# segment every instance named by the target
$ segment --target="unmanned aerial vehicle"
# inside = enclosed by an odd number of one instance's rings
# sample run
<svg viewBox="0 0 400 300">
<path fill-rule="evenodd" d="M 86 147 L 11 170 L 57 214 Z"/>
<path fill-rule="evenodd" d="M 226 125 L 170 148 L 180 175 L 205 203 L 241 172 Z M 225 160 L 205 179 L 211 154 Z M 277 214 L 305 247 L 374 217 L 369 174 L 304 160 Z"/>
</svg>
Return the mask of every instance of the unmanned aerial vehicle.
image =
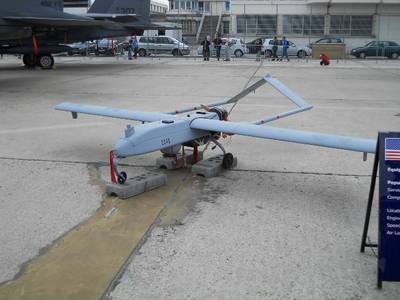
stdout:
<svg viewBox="0 0 400 300">
<path fill-rule="evenodd" d="M 224 154 L 223 159 L 223 167 L 229 169 L 233 162 L 233 155 L 227 152 L 218 140 L 224 135 L 240 135 L 334 148 L 353 151 L 364 152 L 364 159 L 367 153 L 376 153 L 376 140 L 335 135 L 281 128 L 260 126 L 260 125 L 311 109 L 313 107 L 278 80 L 267 75 L 256 82 L 235 96 L 227 100 L 173 111 L 165 113 L 134 111 L 97 106 L 68 103 L 59 103 L 54 109 L 72 112 L 73 118 L 77 118 L 78 113 L 103 116 L 131 120 L 141 121 L 143 123 L 135 126 L 127 125 L 123 136 L 117 142 L 115 146 L 115 158 L 112 164 L 120 184 L 125 183 L 128 174 L 119 171 L 118 166 L 119 161 L 124 158 L 160 150 L 166 155 L 177 155 L 182 146 L 193 147 L 196 153 L 197 147 L 213 143 L 221 149 Z M 251 122 L 233 122 L 228 120 L 229 112 L 222 106 L 236 103 L 242 98 L 266 83 L 269 84 L 291 100 L 297 107 L 293 109 L 264 119 Z"/>
</svg>

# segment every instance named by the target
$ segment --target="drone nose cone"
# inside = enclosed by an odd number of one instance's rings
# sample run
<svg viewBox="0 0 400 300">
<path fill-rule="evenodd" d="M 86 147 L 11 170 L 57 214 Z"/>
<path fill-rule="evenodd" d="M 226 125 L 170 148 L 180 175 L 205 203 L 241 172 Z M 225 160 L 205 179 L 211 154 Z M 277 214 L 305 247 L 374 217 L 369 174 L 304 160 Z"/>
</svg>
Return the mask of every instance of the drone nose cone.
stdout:
<svg viewBox="0 0 400 300">
<path fill-rule="evenodd" d="M 117 156 L 118 157 L 126 157 L 132 155 L 133 147 L 129 140 L 130 139 L 122 138 L 116 143 L 115 148 L 115 153 Z"/>
</svg>

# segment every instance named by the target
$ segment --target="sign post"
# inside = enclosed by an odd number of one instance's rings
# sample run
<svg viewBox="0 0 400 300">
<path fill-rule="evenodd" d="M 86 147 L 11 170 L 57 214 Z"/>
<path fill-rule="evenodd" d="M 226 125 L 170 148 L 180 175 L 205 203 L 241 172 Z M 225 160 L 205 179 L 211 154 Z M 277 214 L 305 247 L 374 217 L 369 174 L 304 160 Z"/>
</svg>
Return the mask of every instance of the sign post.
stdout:
<svg viewBox="0 0 400 300">
<path fill-rule="evenodd" d="M 386 133 L 379 133 L 374 165 L 368 202 L 361 247 L 361 252 L 364 252 L 366 246 L 373 247 L 378 247 L 378 261 L 377 284 L 378 288 L 382 288 L 382 281 L 400 281 L 400 133 L 396 132 L 390 132 Z M 366 242 L 375 185 L 378 166 L 379 161 L 379 212 L 378 235 L 378 244 L 367 244 Z"/>
<path fill-rule="evenodd" d="M 380 176 L 379 205 L 379 229 L 378 242 L 379 246 L 378 257 L 378 287 L 382 287 L 382 281 L 400 281 L 400 133 L 379 133 L 380 155 L 380 168 L 379 172 Z"/>
</svg>

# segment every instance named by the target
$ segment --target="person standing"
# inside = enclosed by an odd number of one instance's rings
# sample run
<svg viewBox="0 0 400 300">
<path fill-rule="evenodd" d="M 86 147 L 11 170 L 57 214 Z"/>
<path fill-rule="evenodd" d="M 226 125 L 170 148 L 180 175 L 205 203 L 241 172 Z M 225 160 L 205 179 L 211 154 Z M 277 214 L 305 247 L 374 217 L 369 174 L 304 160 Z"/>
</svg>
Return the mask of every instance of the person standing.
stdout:
<svg viewBox="0 0 400 300">
<path fill-rule="evenodd" d="M 209 61 L 210 55 L 210 42 L 207 37 L 206 35 L 204 39 L 201 43 L 204 61 Z"/>
<path fill-rule="evenodd" d="M 261 59 L 262 42 L 262 41 L 261 37 L 259 40 L 258 38 L 255 42 L 256 57 L 256 61 L 260 61 Z"/>
<path fill-rule="evenodd" d="M 232 60 L 231 59 L 231 51 L 230 46 L 231 48 L 231 42 L 229 38 L 227 38 L 225 44 L 225 59 L 223 60 L 228 61 Z"/>
<path fill-rule="evenodd" d="M 133 43 L 133 38 L 132 36 L 129 40 L 128 45 L 128 59 L 131 60 L 132 60 Z"/>
<path fill-rule="evenodd" d="M 277 52 L 278 46 L 278 41 L 276 35 L 273 40 L 272 55 L 272 61 L 275 61 L 276 58 L 278 60 Z"/>
<path fill-rule="evenodd" d="M 134 56 L 135 59 L 137 59 L 138 50 L 139 48 L 138 41 L 136 36 L 134 36 L 132 44 L 133 48 Z"/>
<path fill-rule="evenodd" d="M 282 61 L 285 56 L 288 62 L 289 60 L 288 54 L 289 42 L 285 39 L 287 38 L 283 37 L 282 42 L 282 55 L 280 60 Z"/>
<path fill-rule="evenodd" d="M 222 44 L 222 40 L 219 35 L 216 35 L 215 39 L 214 40 L 214 46 L 216 50 L 216 56 L 218 61 L 220 60 L 221 48 Z"/>
</svg>

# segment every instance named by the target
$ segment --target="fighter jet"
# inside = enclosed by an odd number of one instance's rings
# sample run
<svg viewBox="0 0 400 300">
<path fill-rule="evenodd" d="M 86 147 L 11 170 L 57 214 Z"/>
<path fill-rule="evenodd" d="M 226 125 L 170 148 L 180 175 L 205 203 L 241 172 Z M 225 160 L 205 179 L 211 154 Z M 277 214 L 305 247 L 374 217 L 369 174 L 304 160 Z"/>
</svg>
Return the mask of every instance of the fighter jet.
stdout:
<svg viewBox="0 0 400 300">
<path fill-rule="evenodd" d="M 96 0 L 86 15 L 76 15 L 63 13 L 63 0 L 12 0 L 0 6 L 0 54 L 15 54 L 22 55 L 24 64 L 29 67 L 39 66 L 45 69 L 53 68 L 54 60 L 52 54 L 66 52 L 70 49 L 66 44 L 111 37 L 141 35 L 145 29 L 163 28 L 150 22 L 150 0 Z"/>
</svg>

